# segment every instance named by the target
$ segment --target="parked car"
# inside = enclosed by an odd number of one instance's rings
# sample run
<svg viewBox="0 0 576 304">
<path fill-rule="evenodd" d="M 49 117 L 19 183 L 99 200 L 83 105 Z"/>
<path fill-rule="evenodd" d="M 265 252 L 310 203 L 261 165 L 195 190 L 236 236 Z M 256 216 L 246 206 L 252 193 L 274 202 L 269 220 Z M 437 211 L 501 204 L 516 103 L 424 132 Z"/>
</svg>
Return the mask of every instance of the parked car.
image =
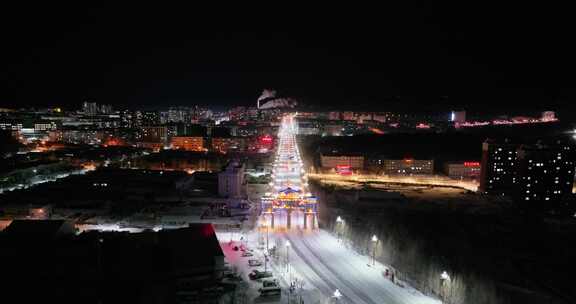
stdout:
<svg viewBox="0 0 576 304">
<path fill-rule="evenodd" d="M 249 278 L 252 280 L 256 280 L 258 279 L 272 277 L 272 273 L 269 271 L 264 271 L 254 270 L 249 274 Z"/>
<path fill-rule="evenodd" d="M 256 266 L 261 266 L 262 264 L 263 263 L 259 260 L 255 259 L 250 259 L 248 262 L 249 266 L 255 267 Z"/>
<path fill-rule="evenodd" d="M 281 296 L 281 290 L 276 281 L 270 280 L 264 280 L 263 282 L 262 280 L 263 286 L 263 287 L 258 290 L 260 292 L 260 296 Z"/>
<path fill-rule="evenodd" d="M 246 251 L 244 252 L 243 252 L 241 256 L 244 257 L 249 257 L 253 256 L 253 253 Z"/>
</svg>

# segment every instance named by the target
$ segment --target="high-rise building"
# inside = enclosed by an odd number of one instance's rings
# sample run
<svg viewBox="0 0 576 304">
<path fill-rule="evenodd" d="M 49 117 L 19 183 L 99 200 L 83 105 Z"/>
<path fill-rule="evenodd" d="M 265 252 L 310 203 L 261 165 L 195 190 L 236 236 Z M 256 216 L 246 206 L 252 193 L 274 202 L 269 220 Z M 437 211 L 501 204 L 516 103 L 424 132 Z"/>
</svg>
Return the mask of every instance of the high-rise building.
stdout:
<svg viewBox="0 0 576 304">
<path fill-rule="evenodd" d="M 160 117 L 158 112 L 156 111 L 143 111 L 141 115 L 141 125 L 144 126 L 154 126 L 160 124 Z"/>
<path fill-rule="evenodd" d="M 112 114 L 113 112 L 113 106 L 104 104 L 99 107 L 99 113 L 104 114 Z"/>
<path fill-rule="evenodd" d="M 142 127 L 141 128 L 141 142 L 160 143 L 164 144 L 167 143 L 168 137 L 167 127 L 165 126 L 144 126 Z"/>
<path fill-rule="evenodd" d="M 516 164 L 518 144 L 511 143 L 508 139 L 502 142 L 487 140 L 483 143 L 482 150 L 482 154 L 480 180 L 479 190 L 483 192 L 494 194 L 512 194 L 516 180 Z"/>
<path fill-rule="evenodd" d="M 548 144 L 523 145 L 518 148 L 517 171 L 518 176 L 514 194 L 515 200 L 519 202 L 548 202 L 547 206 L 553 203 L 559 202 L 571 194 L 574 180 L 575 158 L 575 150 L 573 146 L 559 142 Z"/>
<path fill-rule="evenodd" d="M 91 102 L 85 101 L 82 105 L 82 112 L 86 115 L 108 114 L 113 114 L 113 109 L 111 105 L 105 105 L 107 104 L 99 105 L 95 102 Z"/>
<path fill-rule="evenodd" d="M 120 121 L 121 127 L 126 128 L 135 128 L 141 126 L 141 124 L 139 124 L 138 117 L 138 112 L 133 111 L 129 110 L 124 110 L 120 112 Z"/>
<path fill-rule="evenodd" d="M 97 103 L 95 102 L 87 102 L 87 101 L 83 103 L 82 108 L 83 113 L 87 115 L 95 115 L 99 113 L 99 109 Z"/>
</svg>

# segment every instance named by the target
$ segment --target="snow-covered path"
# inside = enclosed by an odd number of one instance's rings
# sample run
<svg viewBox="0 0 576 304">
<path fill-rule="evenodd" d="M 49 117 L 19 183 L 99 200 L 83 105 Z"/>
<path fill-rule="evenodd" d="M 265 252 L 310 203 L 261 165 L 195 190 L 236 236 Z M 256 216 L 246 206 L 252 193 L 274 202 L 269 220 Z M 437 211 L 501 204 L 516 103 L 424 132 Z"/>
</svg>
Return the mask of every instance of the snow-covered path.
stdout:
<svg viewBox="0 0 576 304">
<path fill-rule="evenodd" d="M 393 283 L 382 274 L 384 267 L 378 264 L 374 267 L 369 265 L 370 257 L 360 255 L 345 247 L 333 236 L 327 232 L 320 230 L 319 231 L 300 235 L 296 234 L 284 234 L 279 237 L 290 241 L 290 263 L 294 267 L 294 271 L 302 276 L 311 284 L 320 290 L 326 297 L 330 297 L 337 288 L 342 294 L 341 303 L 351 303 L 426 304 L 439 304 L 440 301 L 428 297 L 409 287 L 401 287 Z"/>
</svg>

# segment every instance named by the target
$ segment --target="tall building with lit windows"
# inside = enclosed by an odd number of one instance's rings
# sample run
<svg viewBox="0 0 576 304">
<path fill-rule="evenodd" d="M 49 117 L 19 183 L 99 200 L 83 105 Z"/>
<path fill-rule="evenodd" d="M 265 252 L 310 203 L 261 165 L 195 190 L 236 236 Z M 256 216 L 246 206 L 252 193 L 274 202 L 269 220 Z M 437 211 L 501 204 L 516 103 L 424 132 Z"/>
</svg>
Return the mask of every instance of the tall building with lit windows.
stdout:
<svg viewBox="0 0 576 304">
<path fill-rule="evenodd" d="M 519 145 L 506 140 L 500 142 L 488 139 L 483 143 L 482 150 L 482 154 L 479 191 L 487 193 L 502 195 L 512 194 L 516 180 L 516 169 L 517 149 Z"/>
<path fill-rule="evenodd" d="M 574 179 L 575 161 L 575 151 L 574 146 L 560 142 L 549 144 L 544 144 L 540 143 L 532 145 L 522 145 L 518 149 L 517 172 L 518 176 L 515 189 L 514 197 L 517 202 L 548 202 L 547 206 L 552 207 L 553 203 L 557 203 L 568 197 L 572 192 Z"/>
</svg>

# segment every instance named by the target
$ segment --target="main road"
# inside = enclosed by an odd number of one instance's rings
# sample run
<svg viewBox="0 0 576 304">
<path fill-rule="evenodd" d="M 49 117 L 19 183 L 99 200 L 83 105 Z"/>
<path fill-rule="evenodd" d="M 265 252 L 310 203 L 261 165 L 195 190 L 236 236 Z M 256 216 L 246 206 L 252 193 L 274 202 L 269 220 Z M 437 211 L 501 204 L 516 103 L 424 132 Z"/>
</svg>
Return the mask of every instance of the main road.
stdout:
<svg viewBox="0 0 576 304">
<path fill-rule="evenodd" d="M 346 246 L 330 233 L 321 229 L 317 229 L 315 225 L 304 227 L 294 225 L 288 228 L 280 226 L 285 220 L 277 219 L 276 228 L 270 231 L 270 236 L 277 247 L 280 275 L 288 282 L 303 282 L 299 291 L 306 303 L 329 300 L 341 303 L 380 304 L 384 303 L 393 304 L 437 304 L 441 302 L 427 296 L 403 283 L 393 282 L 383 274 L 386 267 L 378 263 L 372 263 L 369 257 L 361 255 Z M 282 120 L 282 124 L 279 130 L 278 139 L 277 155 L 275 164 L 274 179 L 270 185 L 272 191 L 281 191 L 288 188 L 306 193 L 307 189 L 307 179 L 300 156 L 295 137 L 296 129 L 295 119 L 293 115 L 286 115 Z M 262 216 L 260 222 L 269 224 L 269 220 Z"/>
</svg>

